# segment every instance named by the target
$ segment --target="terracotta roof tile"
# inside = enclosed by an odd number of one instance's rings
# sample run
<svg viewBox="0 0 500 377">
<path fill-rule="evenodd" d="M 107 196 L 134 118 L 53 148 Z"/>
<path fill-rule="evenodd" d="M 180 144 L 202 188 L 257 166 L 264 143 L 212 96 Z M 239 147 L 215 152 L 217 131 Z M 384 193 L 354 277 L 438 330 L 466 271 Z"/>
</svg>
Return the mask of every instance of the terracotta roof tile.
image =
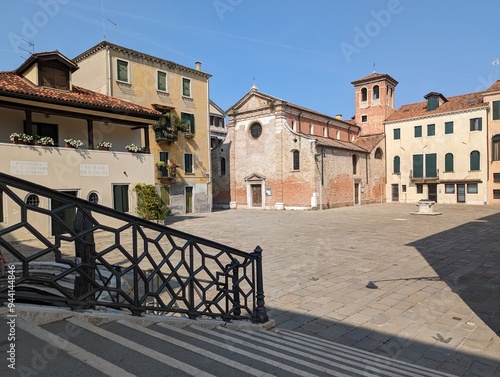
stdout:
<svg viewBox="0 0 500 377">
<path fill-rule="evenodd" d="M 319 144 L 322 145 L 341 149 L 350 150 L 356 151 L 359 152 L 367 153 L 367 150 L 353 143 L 347 141 L 343 141 L 336 139 L 325 137 L 318 136 L 314 135 L 304 134 L 310 137 L 312 137 L 318 140 Z"/>
<path fill-rule="evenodd" d="M 499 92 L 500 90 L 500 80 L 498 80 L 493 84 L 490 87 L 484 91 L 484 93 Z"/>
<path fill-rule="evenodd" d="M 452 97 L 447 97 L 447 101 L 437 108 L 430 111 L 427 110 L 427 101 L 404 105 L 394 112 L 386 121 L 388 122 L 407 119 L 429 116 L 450 112 L 483 107 L 487 106 L 487 104 L 483 102 L 483 92 L 478 92 L 474 93 L 466 94 Z"/>
<path fill-rule="evenodd" d="M 120 113 L 133 116 L 145 117 L 148 119 L 155 119 L 153 118 L 162 114 L 153 109 L 134 104 L 120 99 L 99 93 L 73 85 L 71 90 L 68 91 L 36 86 L 24 77 L 19 76 L 14 72 L 0 72 L 0 95 L 22 98 L 42 102 L 55 103 L 116 113 Z"/>
<path fill-rule="evenodd" d="M 384 134 L 375 134 L 377 135 L 372 135 L 362 136 L 355 140 L 354 143 L 355 144 L 360 147 L 366 150 L 371 152 L 374 148 L 378 146 L 385 136 Z"/>
</svg>

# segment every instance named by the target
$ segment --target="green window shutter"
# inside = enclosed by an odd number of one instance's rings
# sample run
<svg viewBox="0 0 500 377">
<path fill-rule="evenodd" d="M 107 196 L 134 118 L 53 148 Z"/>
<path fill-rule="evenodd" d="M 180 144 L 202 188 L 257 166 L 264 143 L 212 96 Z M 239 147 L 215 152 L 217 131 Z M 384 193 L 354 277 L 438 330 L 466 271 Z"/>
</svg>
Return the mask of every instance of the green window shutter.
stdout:
<svg viewBox="0 0 500 377">
<path fill-rule="evenodd" d="M 474 119 L 470 119 L 470 131 L 474 131 Z"/>
<path fill-rule="evenodd" d="M 437 155 L 435 153 L 433 154 L 426 154 L 425 157 L 425 176 L 428 178 L 432 178 L 437 177 L 437 173 L 436 160 Z"/>
<path fill-rule="evenodd" d="M 445 122 L 445 134 L 453 134 L 454 131 L 453 126 L 454 125 L 452 121 L 450 122 Z"/>
<path fill-rule="evenodd" d="M 415 126 L 414 129 L 414 137 L 421 137 L 422 135 L 422 126 Z"/>
<path fill-rule="evenodd" d="M 393 132 L 394 140 L 396 140 L 400 139 L 400 129 L 398 128 L 396 129 L 394 129 Z"/>
<path fill-rule="evenodd" d="M 157 76 L 157 89 L 160 91 L 166 91 L 167 89 L 167 74 L 164 72 L 158 71 Z"/>
<path fill-rule="evenodd" d="M 194 134 L 195 132 L 195 121 L 194 114 L 190 114 L 190 127 L 191 131 L 190 132 Z"/>
<path fill-rule="evenodd" d="M 167 163 L 169 158 L 169 154 L 168 152 L 160 151 L 159 158 L 159 160 L 164 162 Z"/>
<path fill-rule="evenodd" d="M 452 153 L 447 153 L 445 156 L 445 170 L 446 172 L 450 172 L 454 171 L 454 157 Z"/>
<path fill-rule="evenodd" d="M 428 124 L 427 127 L 427 136 L 434 136 L 435 134 L 435 124 Z"/>
<path fill-rule="evenodd" d="M 399 156 L 395 156 L 393 162 L 393 170 L 394 174 L 400 174 L 400 158 Z"/>
<path fill-rule="evenodd" d="M 482 118 L 478 118 L 478 130 L 481 131 L 482 129 Z"/>
<path fill-rule="evenodd" d="M 128 82 L 129 82 L 128 73 L 128 62 L 120 60 L 117 60 L 117 78 L 119 81 Z"/>
<path fill-rule="evenodd" d="M 125 212 L 129 212 L 128 193 L 128 185 L 114 185 L 113 187 L 113 191 L 114 209 L 118 211 Z"/>
<path fill-rule="evenodd" d="M 419 154 L 420 155 L 413 155 L 413 177 L 418 178 L 423 178 L 423 155 Z"/>
<path fill-rule="evenodd" d="M 493 120 L 499 120 L 500 118 L 500 101 L 493 101 Z"/>
<path fill-rule="evenodd" d="M 160 188 L 160 197 L 163 205 L 170 205 L 170 194 L 168 190 L 168 187 L 162 186 Z"/>
<path fill-rule="evenodd" d="M 478 151 L 472 151 L 470 155 L 470 170 L 472 171 L 476 171 L 480 170 L 480 152 Z"/>
<path fill-rule="evenodd" d="M 186 153 L 184 156 L 184 169 L 185 173 L 192 173 L 193 171 L 193 155 L 189 153 Z"/>
</svg>

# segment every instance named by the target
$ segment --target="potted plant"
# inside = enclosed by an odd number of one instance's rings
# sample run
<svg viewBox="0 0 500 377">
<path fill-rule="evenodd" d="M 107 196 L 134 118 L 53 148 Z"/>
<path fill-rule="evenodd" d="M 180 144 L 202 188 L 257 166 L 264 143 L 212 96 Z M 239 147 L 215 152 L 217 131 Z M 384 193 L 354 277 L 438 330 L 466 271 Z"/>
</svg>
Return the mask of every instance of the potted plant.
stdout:
<svg viewBox="0 0 500 377">
<path fill-rule="evenodd" d="M 83 146 L 83 142 L 81 140 L 77 139 L 67 138 L 68 139 L 64 139 L 65 143 L 66 143 L 66 147 L 75 148 L 75 149 L 80 147 Z"/>
<path fill-rule="evenodd" d="M 44 137 L 38 137 L 35 142 L 37 144 L 43 146 L 54 146 L 54 142 L 53 138 L 46 136 Z"/>
<path fill-rule="evenodd" d="M 126 146 L 127 151 L 134 153 L 142 152 L 143 150 L 143 148 L 136 145 L 132 143 Z"/>
<path fill-rule="evenodd" d="M 99 150 L 109 150 L 112 146 L 112 142 L 102 141 L 97 144 L 98 151 Z"/>
<path fill-rule="evenodd" d="M 176 172 L 177 168 L 179 165 L 177 163 L 173 162 L 173 163 L 168 164 L 168 174 L 170 177 L 174 177 L 176 176 Z"/>
<path fill-rule="evenodd" d="M 28 144 L 32 142 L 33 140 L 33 136 L 23 133 L 12 133 L 10 136 L 10 140 L 14 142 L 16 144 Z"/>
<path fill-rule="evenodd" d="M 157 169 L 158 167 L 158 172 L 160 177 L 162 176 L 166 176 L 167 174 L 167 165 L 165 161 L 160 161 L 156 163 Z"/>
</svg>

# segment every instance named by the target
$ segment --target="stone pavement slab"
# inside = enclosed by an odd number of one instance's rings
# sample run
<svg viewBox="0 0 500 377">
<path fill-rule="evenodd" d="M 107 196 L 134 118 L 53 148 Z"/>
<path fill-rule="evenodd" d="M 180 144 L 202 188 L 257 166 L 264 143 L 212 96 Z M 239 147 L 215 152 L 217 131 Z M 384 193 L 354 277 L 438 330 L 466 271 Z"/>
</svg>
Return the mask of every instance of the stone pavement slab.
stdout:
<svg viewBox="0 0 500 377">
<path fill-rule="evenodd" d="M 376 204 L 317 211 L 286 211 L 232 210 L 170 217 L 166 225 L 250 252 L 258 245 L 263 248 L 264 280 L 267 308 L 278 327 L 295 330 L 376 353 L 464 376 L 500 376 L 500 249 L 497 244 L 500 231 L 500 207 L 489 206 L 436 205 L 436 211 L 442 212 L 442 216 L 412 216 L 415 204 Z"/>
</svg>

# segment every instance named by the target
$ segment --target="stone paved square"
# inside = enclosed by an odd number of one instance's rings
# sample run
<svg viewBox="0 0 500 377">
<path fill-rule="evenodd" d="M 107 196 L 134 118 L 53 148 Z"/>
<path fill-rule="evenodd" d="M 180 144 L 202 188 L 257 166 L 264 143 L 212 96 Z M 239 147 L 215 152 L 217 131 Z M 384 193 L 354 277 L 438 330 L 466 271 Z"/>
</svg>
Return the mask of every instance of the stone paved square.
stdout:
<svg viewBox="0 0 500 377">
<path fill-rule="evenodd" d="M 464 376 L 500 376 L 500 248 L 498 240 L 500 232 L 500 208 L 492 206 L 436 205 L 434 210 L 443 214 L 438 216 L 414 216 L 415 204 L 376 204 L 317 211 L 286 211 L 234 210 L 169 217 L 168 226 L 251 252 L 257 245 L 263 248 L 264 282 L 267 309 L 278 326 L 346 344 L 376 353 Z"/>
</svg>

